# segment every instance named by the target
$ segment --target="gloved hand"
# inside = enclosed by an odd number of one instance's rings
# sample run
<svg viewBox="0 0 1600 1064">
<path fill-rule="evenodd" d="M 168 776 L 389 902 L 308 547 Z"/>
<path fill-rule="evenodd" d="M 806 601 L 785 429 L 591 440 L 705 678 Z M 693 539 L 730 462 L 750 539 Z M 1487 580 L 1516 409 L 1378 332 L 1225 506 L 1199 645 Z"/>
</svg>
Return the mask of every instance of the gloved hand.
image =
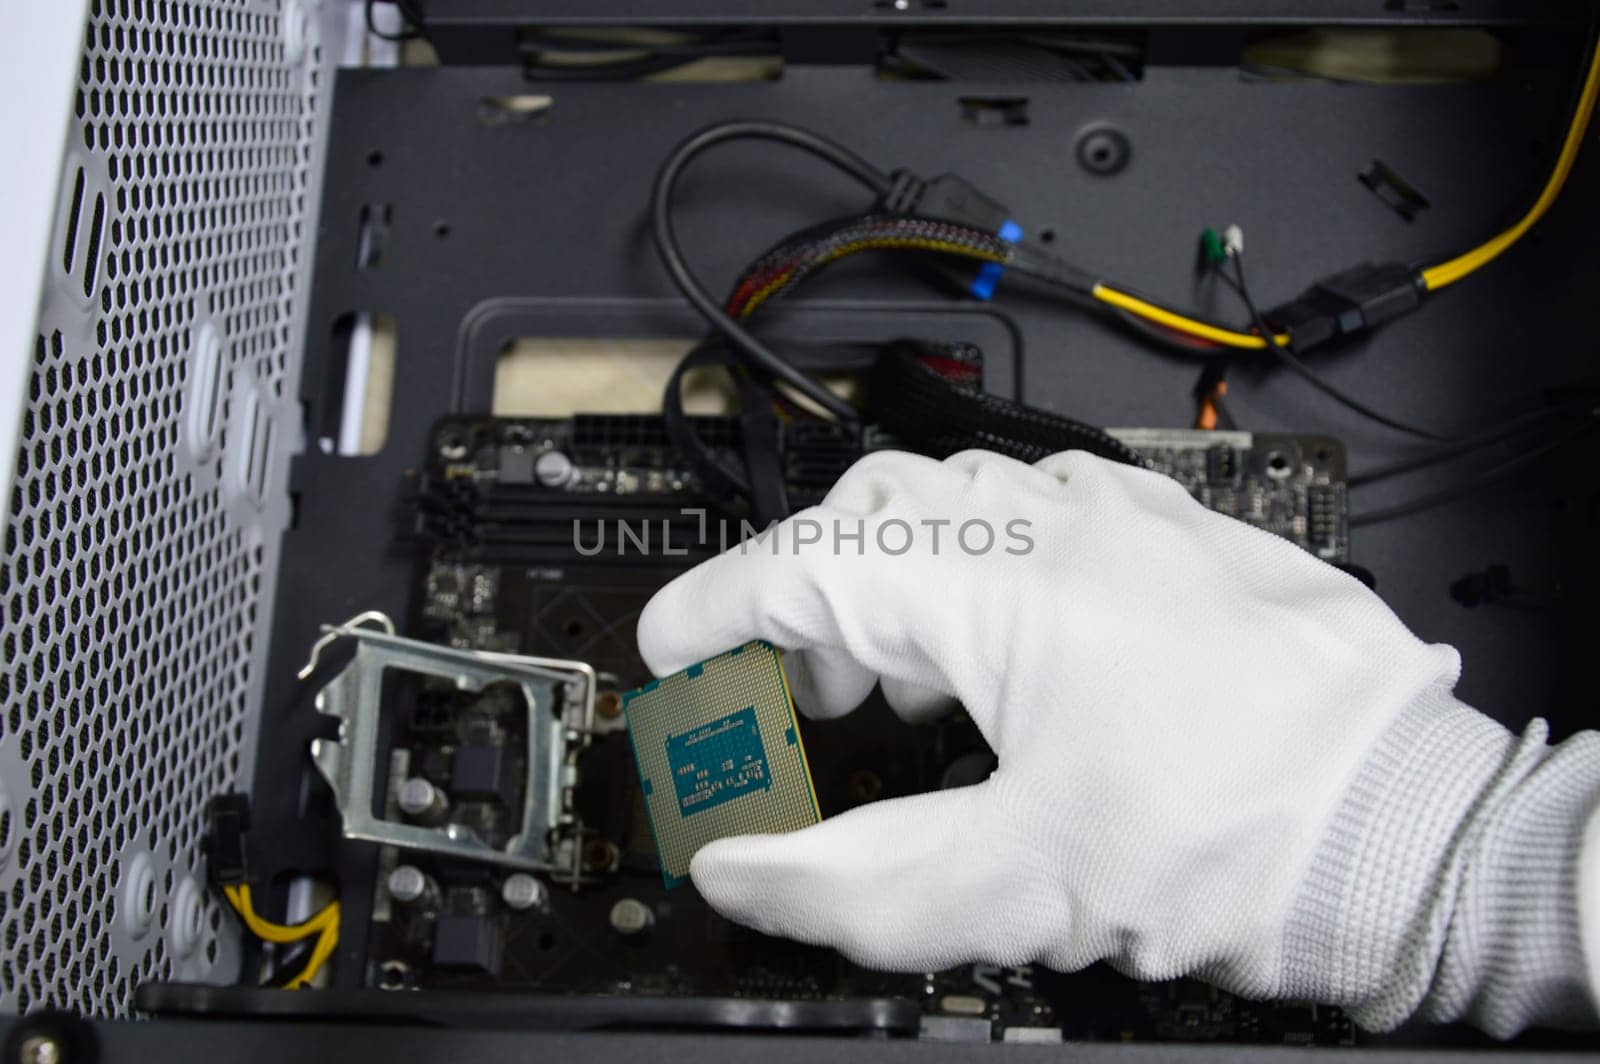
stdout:
<svg viewBox="0 0 1600 1064">
<path fill-rule="evenodd" d="M 998 755 L 999 769 L 983 784 L 867 805 L 791 835 L 726 838 L 701 849 L 690 869 L 697 889 L 723 915 L 764 932 L 832 946 L 868 967 L 921 972 L 972 961 L 1077 969 L 1101 959 L 1145 979 L 1197 974 L 1247 996 L 1308 998 L 1365 1006 L 1367 1023 L 1389 1027 L 1414 1010 L 1441 952 L 1449 909 L 1438 900 L 1467 815 L 1512 757 L 1510 733 L 1452 698 L 1460 663 L 1452 648 L 1422 644 L 1363 584 L 1278 538 L 1203 508 L 1171 479 L 1071 451 L 1031 465 L 975 451 L 942 461 L 888 452 L 860 460 L 820 505 L 679 577 L 649 602 L 638 627 L 642 654 L 663 675 L 757 636 L 783 647 L 798 707 L 818 719 L 849 713 L 877 684 L 902 717 L 921 720 L 960 701 Z"/>
</svg>

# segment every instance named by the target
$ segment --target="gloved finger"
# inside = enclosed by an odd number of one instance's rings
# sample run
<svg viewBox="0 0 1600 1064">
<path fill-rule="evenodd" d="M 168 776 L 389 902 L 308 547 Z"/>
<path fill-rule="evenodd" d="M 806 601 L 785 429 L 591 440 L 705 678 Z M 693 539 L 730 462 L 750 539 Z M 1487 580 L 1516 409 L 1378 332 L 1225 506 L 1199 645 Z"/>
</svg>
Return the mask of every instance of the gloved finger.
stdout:
<svg viewBox="0 0 1600 1064">
<path fill-rule="evenodd" d="M 638 622 L 638 642 L 646 664 L 658 675 L 673 672 L 753 638 L 762 637 L 786 650 L 825 646 L 850 649 L 857 660 L 863 660 L 862 643 L 879 628 L 898 636 L 909 619 L 877 602 L 866 610 L 865 583 L 893 581 L 897 575 L 917 573 L 916 558 L 875 557 L 873 532 L 867 528 L 889 507 L 905 521 L 945 511 L 971 480 L 971 474 L 925 457 L 882 451 L 856 462 L 831 490 L 823 506 L 793 515 L 754 541 L 735 546 L 676 578 L 650 600 Z"/>
<path fill-rule="evenodd" d="M 829 495 L 826 503 L 781 522 L 757 541 L 734 547 L 672 581 L 649 601 L 637 625 L 641 655 L 657 675 L 675 671 L 753 638 L 762 638 L 786 650 L 834 649 L 876 675 L 953 694 L 982 687 L 986 663 L 997 658 L 962 632 L 972 626 L 997 647 L 1006 646 L 1010 600 L 961 605 L 988 575 L 991 558 L 976 557 L 957 540 L 966 524 L 984 524 L 992 547 L 994 530 L 973 514 L 1004 523 L 1018 482 L 1024 491 L 1060 490 L 1055 478 L 998 455 L 960 455 L 946 464 L 915 455 L 879 453 L 857 462 Z M 819 691 L 829 713 L 843 702 L 842 696 Z M 907 696 L 909 706 L 931 712 L 927 698 Z M 855 670 L 840 689 L 853 692 L 861 677 Z M 954 611 L 963 623 L 949 622 Z"/>
<path fill-rule="evenodd" d="M 951 633 L 936 623 L 925 599 L 931 588 L 917 577 L 916 559 L 835 553 L 805 549 L 820 528 L 834 521 L 827 511 L 813 508 L 776 525 L 762 543 L 728 551 L 677 577 L 653 596 L 641 614 L 637 629 L 640 654 L 655 675 L 668 674 L 758 637 L 788 652 L 822 650 L 823 657 L 804 663 L 800 685 L 818 698 L 813 715 L 838 715 L 863 686 L 871 690 L 866 677 L 891 677 L 954 692 L 944 667 L 957 659 L 936 644 Z M 840 666 L 845 674 L 835 682 L 823 677 L 823 663 Z"/>
<path fill-rule="evenodd" d="M 946 692 L 920 684 L 891 677 L 885 677 L 880 681 L 885 700 L 900 718 L 909 723 L 930 723 L 950 715 L 959 708 L 959 701 Z"/>
<path fill-rule="evenodd" d="M 809 649 L 791 651 L 783 653 L 783 665 L 797 709 L 809 717 L 816 719 L 830 719 L 846 715 L 860 705 L 870 694 L 878 678 L 858 663 L 845 651 L 820 646 Z"/>
<path fill-rule="evenodd" d="M 833 947 L 860 964 L 882 970 L 923 972 L 968 962 L 1024 964 L 1048 949 L 1029 927 L 1048 927 L 1066 934 L 1059 913 L 1028 911 L 1035 906 L 1055 907 L 1049 900 L 1015 896 L 1014 884 L 1020 860 L 1006 832 L 994 830 L 994 780 L 980 785 L 869 804 L 793 834 L 745 836 L 717 840 L 697 852 L 690 873 L 703 898 L 724 917 L 765 933 Z"/>
<path fill-rule="evenodd" d="M 960 502 L 972 494 L 976 485 L 987 480 L 1004 480 L 1003 496 L 1013 496 L 1020 492 L 1052 496 L 1059 491 L 1059 479 L 1050 473 L 992 451 L 967 450 L 941 460 L 903 452 L 883 451 L 870 454 L 853 465 L 828 493 L 823 504 L 830 511 L 857 516 L 912 510 L 922 516 L 947 515 L 961 510 Z"/>
<path fill-rule="evenodd" d="M 840 646 L 829 602 L 805 570 L 811 560 L 796 543 L 798 523 L 815 519 L 805 510 L 772 527 L 760 540 L 734 547 L 675 578 L 653 596 L 642 611 L 637 627 L 638 647 L 647 666 L 658 676 L 674 672 L 754 638 L 762 638 L 785 650 Z"/>
<path fill-rule="evenodd" d="M 1049 475 L 1062 482 L 1066 482 L 1085 465 L 1082 458 L 1083 452 L 1068 450 L 1049 455 L 1033 464 L 1033 468 Z"/>
<path fill-rule="evenodd" d="M 950 465 L 932 458 L 907 452 L 888 451 L 871 453 L 855 462 L 827 493 L 822 504 L 829 512 L 864 517 L 902 506 L 907 499 L 932 500 L 948 495 L 959 479 Z"/>
<path fill-rule="evenodd" d="M 1122 498 L 1137 500 L 1144 508 L 1160 514 L 1187 515 L 1193 513 L 1205 513 L 1204 509 L 1177 480 L 1150 470 L 1106 461 L 1082 451 L 1067 451 L 1041 458 L 1032 468 L 1053 478 L 1061 484 L 1071 485 L 1081 495 L 1110 492 Z"/>
</svg>

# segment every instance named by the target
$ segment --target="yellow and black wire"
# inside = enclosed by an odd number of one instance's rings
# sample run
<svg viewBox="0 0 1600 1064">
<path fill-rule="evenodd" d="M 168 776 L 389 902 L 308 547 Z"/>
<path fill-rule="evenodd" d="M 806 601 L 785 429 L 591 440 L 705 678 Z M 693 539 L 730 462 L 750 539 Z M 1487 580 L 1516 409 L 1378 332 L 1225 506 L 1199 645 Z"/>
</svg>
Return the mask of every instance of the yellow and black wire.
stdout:
<svg viewBox="0 0 1600 1064">
<path fill-rule="evenodd" d="M 1600 44 L 1593 51 L 1572 117 L 1555 164 L 1535 202 L 1515 223 L 1471 250 L 1420 271 L 1423 286 L 1429 291 L 1436 291 L 1456 282 L 1487 265 L 1523 237 L 1548 211 L 1559 196 L 1573 168 L 1600 96 Z"/>
<path fill-rule="evenodd" d="M 1534 203 L 1515 223 L 1483 243 L 1444 262 L 1421 269 L 1417 274 L 1423 291 L 1436 292 L 1483 268 L 1523 237 L 1549 210 L 1561 193 L 1574 166 L 1600 96 L 1600 45 L 1591 52 L 1589 63 L 1563 143 L 1555 163 Z M 1164 327 L 1227 347 L 1256 350 L 1268 347 L 1259 328 L 1254 331 L 1222 327 L 1128 291 L 1119 286 L 1102 281 L 1095 284 L 1092 295 L 1098 301 Z M 1282 347 L 1292 342 L 1292 335 L 1276 332 L 1273 340 Z"/>
<path fill-rule="evenodd" d="M 993 236 L 977 230 L 953 225 L 963 233 L 954 242 L 935 237 L 928 241 L 885 234 L 875 239 L 821 239 L 811 230 L 778 247 L 800 248 L 792 272 L 773 271 L 773 250 L 747 272 L 726 309 L 737 318 L 746 317 L 764 302 L 823 265 L 862 251 L 889 248 L 932 251 L 1006 264 L 1019 272 L 1041 274 L 1029 266 L 1049 262 L 1050 257 L 1034 247 L 985 247 L 975 239 Z M 1514 224 L 1476 247 L 1443 262 L 1418 270 L 1419 288 L 1433 293 L 1479 270 L 1520 240 L 1548 211 L 1562 191 L 1572 171 L 1600 95 L 1600 49 L 1592 52 L 1563 143 L 1554 165 L 1534 203 Z M 1269 341 L 1255 322 L 1245 328 L 1208 320 L 1202 316 L 1172 307 L 1122 284 L 1074 271 L 1069 287 L 1120 316 L 1154 327 L 1158 336 L 1181 339 L 1197 350 L 1228 349 L 1251 351 L 1268 349 Z M 1294 341 L 1290 332 L 1273 331 L 1271 343 L 1284 348 Z M 765 277 L 765 283 L 748 291 L 744 288 L 754 278 Z M 933 220 L 905 218 L 908 222 L 928 224 Z M 858 170 L 866 165 L 850 155 Z M 885 226 L 893 215 L 879 220 Z M 1057 259 L 1052 266 L 1066 268 Z"/>
<path fill-rule="evenodd" d="M 1298 358 L 1292 317 L 1283 322 L 1245 298 L 1241 266 L 1237 279 L 1221 274 L 1238 289 L 1252 317 L 1246 326 L 1210 320 L 1072 266 L 1033 242 L 1008 242 L 982 226 L 961 224 L 936 211 L 918 217 L 915 207 L 921 196 L 899 197 L 906 188 L 935 186 L 948 178 L 925 183 L 904 172 L 885 173 L 840 145 L 809 131 L 772 122 L 728 122 L 700 131 L 680 145 L 658 174 L 652 205 L 657 248 L 680 290 L 762 380 L 784 383 L 834 417 L 853 421 L 856 410 L 800 371 L 744 326 L 757 309 L 825 266 L 863 251 L 892 250 L 932 253 L 1002 266 L 1010 273 L 1029 277 L 1076 303 L 1101 308 L 1148 339 L 1181 353 L 1225 360 L 1233 353 L 1263 351 L 1353 411 L 1394 429 L 1445 444 L 1461 442 L 1393 419 L 1342 393 Z M 781 142 L 822 159 L 876 193 L 879 205 L 872 213 L 820 226 L 788 238 L 753 264 L 739 279 L 727 300 L 719 303 L 699 284 L 688 267 L 672 224 L 671 203 L 677 178 L 691 160 L 709 147 L 741 138 Z M 1482 268 L 1518 241 L 1548 212 L 1568 181 L 1600 95 L 1600 48 L 1591 52 L 1560 153 L 1536 200 L 1513 225 L 1470 250 L 1435 265 L 1415 270 L 1414 285 L 1419 293 L 1436 292 Z M 1201 400 L 1200 421 L 1217 425 L 1225 381 L 1219 371 Z"/>
<path fill-rule="evenodd" d="M 255 912 L 250 885 L 239 883 L 221 886 L 223 894 L 248 929 L 261 940 L 278 945 L 290 945 L 316 937 L 303 969 L 284 985 L 290 990 L 308 986 L 329 960 L 339 943 L 340 904 L 333 901 L 303 923 L 288 925 L 268 921 Z"/>
<path fill-rule="evenodd" d="M 1190 314 L 1165 307 L 1151 300 L 1102 282 L 1096 282 L 1091 291 L 1092 297 L 1101 303 L 1182 335 L 1223 347 L 1245 350 L 1265 350 L 1268 345 L 1260 333 L 1213 324 Z M 1274 333 L 1274 341 L 1281 345 L 1290 341 L 1289 333 Z"/>
</svg>

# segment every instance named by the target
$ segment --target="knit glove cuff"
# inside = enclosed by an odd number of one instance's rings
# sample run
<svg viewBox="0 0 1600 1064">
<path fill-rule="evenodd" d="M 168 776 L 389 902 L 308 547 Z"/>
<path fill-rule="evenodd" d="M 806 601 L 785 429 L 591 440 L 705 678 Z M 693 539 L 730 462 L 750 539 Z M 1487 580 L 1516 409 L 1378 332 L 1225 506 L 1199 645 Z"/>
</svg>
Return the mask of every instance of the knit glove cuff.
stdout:
<svg viewBox="0 0 1600 1064">
<path fill-rule="evenodd" d="M 1389 727 L 1346 789 L 1311 865 L 1285 930 L 1281 995 L 1346 1005 L 1362 1027 L 1390 1030 L 1418 1011 L 1431 1020 L 1467 1019 L 1493 1035 L 1508 1037 L 1531 1023 L 1591 1026 L 1597 1019 L 1578 932 L 1578 858 L 1585 825 L 1600 799 L 1600 735 L 1585 733 L 1552 750 L 1543 720 L 1533 721 L 1520 738 L 1457 700 L 1441 683 L 1425 691 Z"/>
</svg>

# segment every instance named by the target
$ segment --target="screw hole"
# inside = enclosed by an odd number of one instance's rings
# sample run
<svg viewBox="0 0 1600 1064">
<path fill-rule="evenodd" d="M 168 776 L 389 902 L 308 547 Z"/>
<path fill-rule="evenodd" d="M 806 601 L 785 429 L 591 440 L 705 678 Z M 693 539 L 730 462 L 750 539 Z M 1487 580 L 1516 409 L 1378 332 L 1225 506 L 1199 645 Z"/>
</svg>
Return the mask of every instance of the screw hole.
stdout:
<svg viewBox="0 0 1600 1064">
<path fill-rule="evenodd" d="M 1053 228 L 1046 228 L 1041 230 L 1039 236 L 1042 243 L 1047 244 L 1053 244 L 1056 238 L 1056 234 Z"/>
<path fill-rule="evenodd" d="M 1101 124 L 1090 127 L 1080 133 L 1077 139 L 1076 152 L 1079 164 L 1093 174 L 1104 176 L 1115 174 L 1126 168 L 1131 155 L 1131 145 L 1124 133 L 1113 127 Z"/>
<path fill-rule="evenodd" d="M 439 445 L 439 452 L 441 456 L 450 461 L 458 461 L 466 457 L 468 453 L 467 443 L 464 439 L 454 433 L 447 433 L 440 438 Z"/>
<path fill-rule="evenodd" d="M 440 220 L 435 223 L 433 229 L 434 237 L 442 239 L 448 237 L 452 232 L 451 226 L 447 221 Z"/>
<path fill-rule="evenodd" d="M 384 161 L 384 154 L 379 150 L 373 150 L 367 155 L 366 160 L 369 166 L 374 167 L 378 167 L 382 165 Z"/>
<path fill-rule="evenodd" d="M 584 630 L 584 625 L 579 619 L 571 619 L 565 624 L 564 629 L 567 636 L 574 637 L 581 635 Z"/>
<path fill-rule="evenodd" d="M 160 904 L 159 892 L 160 888 L 152 859 L 148 853 L 138 853 L 129 863 L 125 871 L 126 881 L 122 889 L 121 901 L 124 912 L 123 919 L 129 933 L 136 938 L 142 937 L 150 928 L 159 909 L 163 914 L 161 918 L 165 921 L 165 906 Z"/>
<path fill-rule="evenodd" d="M 545 932 L 540 935 L 537 941 L 538 947 L 541 951 L 548 951 L 553 949 L 556 943 L 555 936 L 549 932 Z"/>
<path fill-rule="evenodd" d="M 610 867 L 612 859 L 612 847 L 602 839 L 591 839 L 584 845 L 583 858 L 585 868 L 591 871 L 603 871 Z"/>
</svg>

